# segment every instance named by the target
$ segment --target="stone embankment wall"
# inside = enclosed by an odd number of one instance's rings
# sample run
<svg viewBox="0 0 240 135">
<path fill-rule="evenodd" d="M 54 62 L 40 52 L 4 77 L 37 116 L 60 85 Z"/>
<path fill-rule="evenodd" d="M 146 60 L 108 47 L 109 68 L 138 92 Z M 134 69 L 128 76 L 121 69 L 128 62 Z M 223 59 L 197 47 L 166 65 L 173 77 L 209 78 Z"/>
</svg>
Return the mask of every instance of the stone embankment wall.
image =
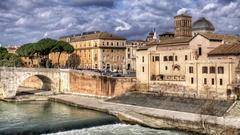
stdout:
<svg viewBox="0 0 240 135">
<path fill-rule="evenodd" d="M 118 77 L 113 77 L 101 76 L 98 74 L 93 74 L 86 72 L 70 71 L 72 72 L 69 72 L 70 77 L 69 78 L 69 88 L 68 92 L 73 93 L 83 94 L 97 96 L 103 96 L 108 97 L 117 96 L 122 94 L 128 91 L 136 90 L 135 86 L 136 82 L 136 79 L 127 77 L 128 78 Z M 37 88 L 37 89 L 41 88 L 42 84 L 42 81 L 37 77 L 33 76 L 25 80 L 21 85 L 21 87 L 33 88 Z"/>
<path fill-rule="evenodd" d="M 240 135 L 240 117 L 226 116 L 222 117 L 207 115 L 192 113 L 176 111 L 144 107 L 139 106 L 105 102 L 104 100 L 100 99 L 74 95 L 58 95 L 50 98 L 50 100 L 68 104 L 71 105 L 78 106 L 82 108 L 92 109 L 112 114 L 119 118 L 121 121 L 132 124 L 138 124 L 154 128 L 167 129 L 177 129 L 182 130 L 199 133 L 211 135 Z"/>
<path fill-rule="evenodd" d="M 183 84 L 164 83 L 148 83 L 150 84 L 137 83 L 136 88 L 138 90 L 142 92 L 147 91 L 151 91 L 168 95 L 178 96 L 183 97 L 190 97 L 204 99 L 224 99 L 222 100 L 229 99 L 234 99 L 237 97 L 233 94 L 228 96 L 227 95 L 226 93 L 218 93 L 208 90 L 209 89 L 198 91 L 195 89 L 190 88 L 186 86 Z"/>
<path fill-rule="evenodd" d="M 71 72 L 70 75 L 70 92 L 84 94 L 98 96 L 104 96 L 109 97 L 121 95 L 127 91 L 131 91 L 136 89 L 135 87 L 136 79 L 134 78 L 128 78 L 116 77 L 112 77 L 93 75 L 88 75 L 81 73 L 75 72 Z"/>
</svg>

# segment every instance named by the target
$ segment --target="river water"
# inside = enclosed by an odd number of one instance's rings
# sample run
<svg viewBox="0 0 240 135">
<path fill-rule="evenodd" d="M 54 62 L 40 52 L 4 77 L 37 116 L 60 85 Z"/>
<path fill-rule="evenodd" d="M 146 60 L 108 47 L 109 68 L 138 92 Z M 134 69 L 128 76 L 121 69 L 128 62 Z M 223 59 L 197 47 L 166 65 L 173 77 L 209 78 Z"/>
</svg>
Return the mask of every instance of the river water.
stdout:
<svg viewBox="0 0 240 135">
<path fill-rule="evenodd" d="M 46 101 L 39 102 L 12 103 L 0 102 L 0 135 L 26 135 L 30 134 L 32 135 L 53 133 L 57 135 L 187 135 L 189 134 L 176 131 L 157 130 L 149 128 L 145 128 L 140 126 L 134 125 L 119 124 L 119 121 L 113 116 L 95 111 L 73 107 L 58 103 Z"/>
</svg>

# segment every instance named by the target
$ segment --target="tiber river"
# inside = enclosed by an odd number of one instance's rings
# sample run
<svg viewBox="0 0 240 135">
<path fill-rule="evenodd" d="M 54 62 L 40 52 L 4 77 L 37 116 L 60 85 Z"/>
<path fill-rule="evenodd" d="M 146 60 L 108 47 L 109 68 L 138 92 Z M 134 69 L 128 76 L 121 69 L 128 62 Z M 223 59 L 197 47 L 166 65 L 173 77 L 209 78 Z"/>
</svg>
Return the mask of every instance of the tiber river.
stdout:
<svg viewBox="0 0 240 135">
<path fill-rule="evenodd" d="M 33 135 L 42 134 L 63 135 L 189 135 L 189 134 L 177 131 L 157 130 L 149 128 L 142 127 L 137 125 L 132 125 L 120 124 L 118 120 L 113 116 L 102 113 L 95 111 L 84 109 L 80 109 L 62 104 L 58 103 L 45 101 L 37 102 L 13 103 L 0 102 L 0 135 Z"/>
</svg>

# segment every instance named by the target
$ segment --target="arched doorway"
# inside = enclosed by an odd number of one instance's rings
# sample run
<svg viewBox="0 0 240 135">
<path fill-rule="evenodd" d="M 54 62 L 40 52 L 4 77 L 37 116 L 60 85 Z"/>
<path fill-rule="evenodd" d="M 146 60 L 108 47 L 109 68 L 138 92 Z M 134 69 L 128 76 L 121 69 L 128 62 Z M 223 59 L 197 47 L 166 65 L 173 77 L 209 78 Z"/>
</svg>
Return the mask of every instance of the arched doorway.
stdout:
<svg viewBox="0 0 240 135">
<path fill-rule="evenodd" d="M 45 92 L 49 92 L 53 89 L 52 86 L 52 81 L 49 77 L 42 75 L 35 75 L 28 77 L 21 82 L 17 89 L 16 96 L 26 95 L 37 94 Z"/>
</svg>

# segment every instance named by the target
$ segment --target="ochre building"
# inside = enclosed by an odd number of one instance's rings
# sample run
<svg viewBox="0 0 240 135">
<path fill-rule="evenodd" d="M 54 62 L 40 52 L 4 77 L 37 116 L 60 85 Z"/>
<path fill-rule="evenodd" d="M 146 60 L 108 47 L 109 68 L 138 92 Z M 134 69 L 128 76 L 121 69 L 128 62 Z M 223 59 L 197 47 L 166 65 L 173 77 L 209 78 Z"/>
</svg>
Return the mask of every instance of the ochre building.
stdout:
<svg viewBox="0 0 240 135">
<path fill-rule="evenodd" d="M 123 70 L 125 67 L 125 58 L 126 40 L 125 38 L 111 33 L 105 32 L 91 32 L 87 33 L 81 33 L 83 34 L 68 36 L 62 37 L 59 39 L 70 43 L 74 48 L 75 49 L 73 54 L 67 56 L 67 55 L 61 57 L 60 62 L 62 65 L 66 64 L 67 58 L 68 60 L 70 56 L 79 62 L 76 62 L 78 68 L 85 69 L 97 69 L 101 70 L 105 69 L 114 70 Z M 51 54 L 50 59 L 52 59 L 54 64 L 57 61 L 53 59 L 57 57 L 57 53 L 55 54 Z"/>
</svg>

